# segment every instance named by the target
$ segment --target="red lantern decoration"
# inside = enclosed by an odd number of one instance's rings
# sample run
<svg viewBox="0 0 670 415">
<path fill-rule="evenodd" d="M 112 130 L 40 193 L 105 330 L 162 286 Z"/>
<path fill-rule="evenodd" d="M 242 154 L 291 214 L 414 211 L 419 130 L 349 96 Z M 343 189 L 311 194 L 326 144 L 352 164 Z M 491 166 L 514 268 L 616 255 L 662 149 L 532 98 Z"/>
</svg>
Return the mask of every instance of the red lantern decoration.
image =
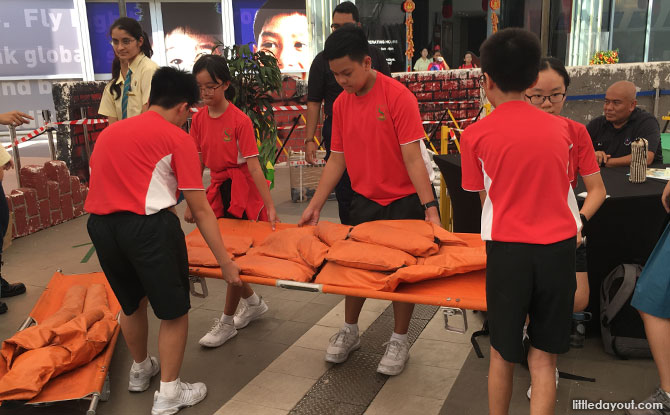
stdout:
<svg viewBox="0 0 670 415">
<path fill-rule="evenodd" d="M 442 10 L 442 14 L 445 19 L 451 18 L 453 13 L 453 9 L 452 0 L 444 0 L 443 3 Z"/>
<path fill-rule="evenodd" d="M 412 13 L 415 9 L 415 3 L 411 0 L 406 0 L 403 4 L 403 8 L 404 12 L 408 13 Z"/>
<path fill-rule="evenodd" d="M 485 12 L 489 11 L 488 10 L 488 0 L 482 0 L 482 10 Z"/>
</svg>

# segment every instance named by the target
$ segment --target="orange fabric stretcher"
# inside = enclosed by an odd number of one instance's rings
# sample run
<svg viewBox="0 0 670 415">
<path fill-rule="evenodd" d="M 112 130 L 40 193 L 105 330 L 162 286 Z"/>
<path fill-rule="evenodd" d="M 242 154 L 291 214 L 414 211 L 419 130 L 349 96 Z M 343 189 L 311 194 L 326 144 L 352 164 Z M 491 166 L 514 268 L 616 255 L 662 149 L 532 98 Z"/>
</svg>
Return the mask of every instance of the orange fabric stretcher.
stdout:
<svg viewBox="0 0 670 415">
<path fill-rule="evenodd" d="M 32 358 L 19 366 L 23 369 L 38 372 L 15 375 L 11 378 L 18 384 L 27 379 L 45 376 L 53 376 L 27 404 L 39 404 L 87 398 L 93 399 L 88 413 L 94 413 L 99 399 L 106 400 L 108 396 L 108 370 L 118 337 L 120 327 L 116 319 L 121 308 L 103 273 L 68 275 L 56 272 L 19 332 L 4 344 L 0 361 L 0 382 L 8 372 L 8 361 L 13 364 L 21 361 L 22 351 L 27 357 L 29 352 L 24 352 L 26 347 L 38 346 L 50 343 L 44 334 L 56 334 L 55 343 L 60 346 L 50 347 L 46 346 L 41 358 Z M 46 358 L 54 356 L 64 358 L 63 367 L 51 368 Z M 22 393 L 30 393 L 32 387 L 21 389 L 19 384 L 10 396 L 18 396 Z M 82 329 L 86 333 L 83 342 L 75 339 Z M 38 325 L 29 327 L 34 322 Z"/>
<path fill-rule="evenodd" d="M 340 286 L 332 284 L 319 284 L 318 275 L 315 283 L 308 283 L 248 275 L 240 275 L 243 281 L 250 283 L 319 292 L 405 302 L 474 310 L 486 311 L 485 276 L 485 269 L 457 275 L 411 283 L 403 283 L 403 278 L 398 279 L 398 285 L 394 291 L 385 291 L 368 288 L 357 288 L 350 286 Z M 219 226 L 224 239 L 228 237 L 250 237 L 254 242 L 254 246 L 261 244 L 272 231 L 268 223 L 260 222 L 241 221 L 229 219 L 219 219 Z M 203 266 L 207 261 L 203 261 L 204 251 L 199 253 L 197 258 L 192 258 L 193 251 L 191 246 L 203 238 L 197 228 L 186 237 L 189 250 L 190 274 L 196 278 L 222 278 L 219 268 Z M 452 234 L 470 246 L 481 246 L 482 242 L 478 234 Z M 277 224 L 277 230 L 295 228 L 295 224 Z M 191 289 L 195 293 L 193 284 Z M 401 268 L 402 271 L 410 268 Z"/>
</svg>

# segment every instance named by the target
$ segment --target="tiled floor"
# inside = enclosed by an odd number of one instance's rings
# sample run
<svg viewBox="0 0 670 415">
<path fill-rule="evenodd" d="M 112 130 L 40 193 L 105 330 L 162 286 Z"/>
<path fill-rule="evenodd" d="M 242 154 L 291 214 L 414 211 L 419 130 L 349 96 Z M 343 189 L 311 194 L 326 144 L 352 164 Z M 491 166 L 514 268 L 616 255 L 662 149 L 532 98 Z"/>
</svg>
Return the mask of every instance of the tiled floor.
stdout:
<svg viewBox="0 0 670 415">
<path fill-rule="evenodd" d="M 287 414 L 332 365 L 324 362 L 324 353 L 329 339 L 343 323 L 344 305 L 341 296 L 295 291 L 263 286 L 256 287 L 257 292 L 264 297 L 270 308 L 266 315 L 246 328 L 222 347 L 211 350 L 200 347 L 196 341 L 209 329 L 213 319 L 220 316 L 225 298 L 225 283 L 219 280 L 208 280 L 209 296 L 203 299 L 193 297 L 188 340 L 182 375 L 185 381 L 203 381 L 208 385 L 209 395 L 201 404 L 182 410 L 182 414 L 263 415 Z M 472 358 L 471 333 L 481 327 L 482 313 L 468 313 L 469 329 L 465 335 L 445 331 L 442 314 L 438 312 L 423 330 L 411 348 L 411 357 L 405 371 L 399 376 L 389 378 L 365 411 L 368 415 L 407 414 L 434 415 L 441 413 L 482 415 L 487 413 L 486 378 L 487 360 Z M 95 254 L 88 262 L 81 262 L 91 246 L 76 246 L 90 241 L 85 229 L 87 217 L 83 217 L 14 241 L 3 257 L 5 264 L 2 270 L 10 281 L 22 281 L 29 287 L 26 295 L 8 299 L 9 313 L 0 316 L 0 340 L 11 336 L 28 314 L 56 269 L 69 273 L 100 271 Z M 604 354 L 597 339 L 589 339 L 586 348 L 568 353 L 559 359 L 559 368 L 567 372 L 598 378 L 595 384 L 562 380 L 559 387 L 557 413 L 568 415 L 571 398 L 624 400 L 645 398 L 658 380 L 651 361 L 617 361 Z M 131 360 L 125 343 L 120 336 L 110 369 L 112 392 L 111 399 L 98 405 L 98 414 L 147 414 L 159 381 L 155 378 L 148 392 L 137 394 L 127 392 L 127 375 Z M 295 224 L 306 204 L 291 203 L 287 168 L 277 170 L 277 186 L 272 192 L 282 221 Z M 10 411 L 0 407 L 0 413 L 25 414 L 66 414 L 85 413 L 88 402 L 75 403 Z M 524 395 L 528 382 L 527 372 L 518 369 L 511 413 L 528 414 L 528 403 Z M 367 300 L 360 317 L 359 327 L 364 332 L 388 307 L 389 301 Z M 337 207 L 335 202 L 327 202 L 322 219 L 337 220 Z M 159 321 L 150 315 L 150 339 L 156 339 Z M 156 353 L 157 345 L 151 340 L 150 353 Z M 183 224 L 187 233 L 194 225 Z M 480 343 L 488 348 L 485 337 Z"/>
</svg>

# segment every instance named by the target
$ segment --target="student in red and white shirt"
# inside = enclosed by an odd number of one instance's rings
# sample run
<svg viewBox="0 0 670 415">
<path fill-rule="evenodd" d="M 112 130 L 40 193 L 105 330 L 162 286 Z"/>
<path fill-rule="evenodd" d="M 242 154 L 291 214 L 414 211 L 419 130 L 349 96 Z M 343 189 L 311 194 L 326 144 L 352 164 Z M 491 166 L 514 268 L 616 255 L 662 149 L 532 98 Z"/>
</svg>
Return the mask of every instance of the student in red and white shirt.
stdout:
<svg viewBox="0 0 670 415">
<path fill-rule="evenodd" d="M 482 83 L 488 99 L 496 108 L 490 115 L 467 128 L 461 138 L 462 164 L 462 185 L 465 190 L 479 192 L 483 200 L 482 223 L 482 239 L 486 240 L 487 256 L 486 292 L 491 345 L 491 356 L 488 379 L 489 411 L 492 415 L 508 414 L 511 394 L 514 364 L 524 361 L 522 337 L 525 320 L 529 316 L 528 336 L 531 344 L 528 361 L 533 387 L 530 404 L 532 413 L 553 413 L 556 398 L 555 373 L 557 354 L 568 352 L 575 287 L 575 250 L 582 237 L 578 233 L 581 226 L 576 200 L 571 185 L 571 150 L 573 146 L 567 121 L 537 109 L 524 101 L 524 94 L 537 80 L 541 54 L 539 41 L 535 35 L 522 29 L 505 29 L 488 38 L 481 46 Z"/>
<path fill-rule="evenodd" d="M 103 270 L 123 310 L 120 320 L 121 328 L 134 361 L 130 370 L 129 391 L 140 392 L 148 389 L 152 377 L 161 372 L 160 390 L 155 392 L 152 413 L 176 413 L 180 408 L 196 404 L 206 397 L 207 389 L 203 383 L 185 384 L 179 378 L 188 331 L 188 311 L 190 307 L 188 275 L 188 260 L 184 236 L 179 219 L 171 210 L 176 205 L 178 194 L 182 192 L 198 227 L 221 267 L 223 278 L 230 284 L 240 286 L 239 269 L 226 252 L 214 214 L 205 196 L 197 151 L 191 138 L 178 127 L 187 121 L 190 107 L 199 99 L 198 87 L 194 76 L 173 68 L 160 68 L 153 77 L 148 112 L 110 125 L 100 134 L 90 161 L 90 188 L 84 208 L 91 214 L 87 226 Z M 161 324 L 158 341 L 161 362 L 147 354 L 148 325 L 147 306 L 148 301 Z"/>
<path fill-rule="evenodd" d="M 235 93 L 230 87 L 231 75 L 225 58 L 219 55 L 204 55 L 194 64 L 193 71 L 199 86 L 205 106 L 193 116 L 190 132 L 201 155 L 202 166 L 210 169 L 211 182 L 206 192 L 207 198 L 217 217 L 270 221 L 273 228 L 278 219 L 268 186 L 258 159 L 259 154 L 251 119 L 227 99 L 226 93 Z M 205 347 L 218 347 L 237 334 L 237 329 L 245 327 L 252 321 L 258 318 L 268 310 L 267 304 L 256 294 L 248 283 L 243 283 L 241 288 L 231 287 L 227 290 L 226 301 L 221 318 L 216 319 L 210 331 L 198 342 Z M 192 222 L 191 212 L 187 207 L 184 218 L 188 222 Z M 242 306 L 237 310 L 242 297 Z"/>
<path fill-rule="evenodd" d="M 568 123 L 570 137 L 573 143 L 570 165 L 573 177 L 572 187 L 576 189 L 578 176 L 582 177 L 587 193 L 580 211 L 580 215 L 584 228 L 605 200 L 606 192 L 589 133 L 583 124 L 564 118 Z M 526 91 L 526 100 L 545 112 L 559 116 L 565 102 L 566 93 L 570 82 L 570 77 L 562 62 L 554 57 L 542 58 L 538 81 L 534 86 Z M 584 337 L 584 328 L 583 321 L 587 318 L 583 312 L 589 302 L 589 290 L 585 244 L 581 244 L 578 248 L 576 253 L 577 287 L 575 295 L 573 322 L 573 328 L 571 336 L 571 347 L 583 347 Z"/>
<path fill-rule="evenodd" d="M 337 82 L 345 90 L 334 102 L 331 153 L 312 201 L 303 213 L 299 225 L 318 223 L 321 209 L 347 167 L 355 195 L 350 208 L 350 225 L 381 219 L 422 219 L 440 224 L 437 203 L 422 156 L 421 143 L 424 133 L 416 99 L 412 93 L 400 83 L 372 69 L 367 40 L 363 30 L 354 25 L 346 25 L 331 34 L 326 41 L 323 53 Z M 394 375 L 401 373 L 409 356 L 408 349 L 407 332 L 414 304 L 394 302 L 394 332 L 377 369 L 381 374 Z M 344 362 L 352 351 L 360 346 L 357 321 L 365 299 L 347 296 L 345 302 L 345 325 L 331 340 L 326 352 L 326 360 L 335 363 Z"/>
</svg>

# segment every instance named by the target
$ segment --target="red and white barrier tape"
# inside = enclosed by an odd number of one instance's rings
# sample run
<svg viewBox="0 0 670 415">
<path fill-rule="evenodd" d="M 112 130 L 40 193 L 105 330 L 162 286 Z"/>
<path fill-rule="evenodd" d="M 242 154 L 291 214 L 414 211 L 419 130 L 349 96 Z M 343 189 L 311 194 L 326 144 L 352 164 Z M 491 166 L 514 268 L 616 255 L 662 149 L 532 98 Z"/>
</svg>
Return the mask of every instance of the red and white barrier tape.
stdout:
<svg viewBox="0 0 670 415">
<path fill-rule="evenodd" d="M 440 105 L 449 104 L 478 104 L 481 102 L 478 100 L 476 101 L 424 101 L 426 102 L 420 101 L 419 104 L 424 104 L 442 104 Z"/>
<path fill-rule="evenodd" d="M 32 131 L 26 135 L 16 139 L 13 144 L 11 143 L 4 146 L 7 149 L 11 148 L 14 144 L 18 145 L 18 144 L 26 142 L 45 132 L 48 128 L 53 127 L 57 125 L 84 125 L 103 124 L 109 121 L 105 118 L 95 118 L 93 119 L 83 119 L 71 121 L 52 122 L 47 124 Z"/>
<path fill-rule="evenodd" d="M 438 124 L 442 122 L 445 123 L 452 123 L 454 122 L 450 119 L 446 119 L 448 120 L 438 121 L 423 121 L 423 124 Z M 457 120 L 458 124 L 459 123 L 474 121 L 478 118 L 476 117 L 472 117 L 472 118 Z"/>
<path fill-rule="evenodd" d="M 308 106 L 304 105 L 291 105 L 289 106 L 273 106 L 273 111 L 277 112 L 282 111 L 297 111 L 306 110 Z M 191 107 L 190 110 L 193 113 L 197 113 L 199 109 L 195 107 Z"/>
</svg>

